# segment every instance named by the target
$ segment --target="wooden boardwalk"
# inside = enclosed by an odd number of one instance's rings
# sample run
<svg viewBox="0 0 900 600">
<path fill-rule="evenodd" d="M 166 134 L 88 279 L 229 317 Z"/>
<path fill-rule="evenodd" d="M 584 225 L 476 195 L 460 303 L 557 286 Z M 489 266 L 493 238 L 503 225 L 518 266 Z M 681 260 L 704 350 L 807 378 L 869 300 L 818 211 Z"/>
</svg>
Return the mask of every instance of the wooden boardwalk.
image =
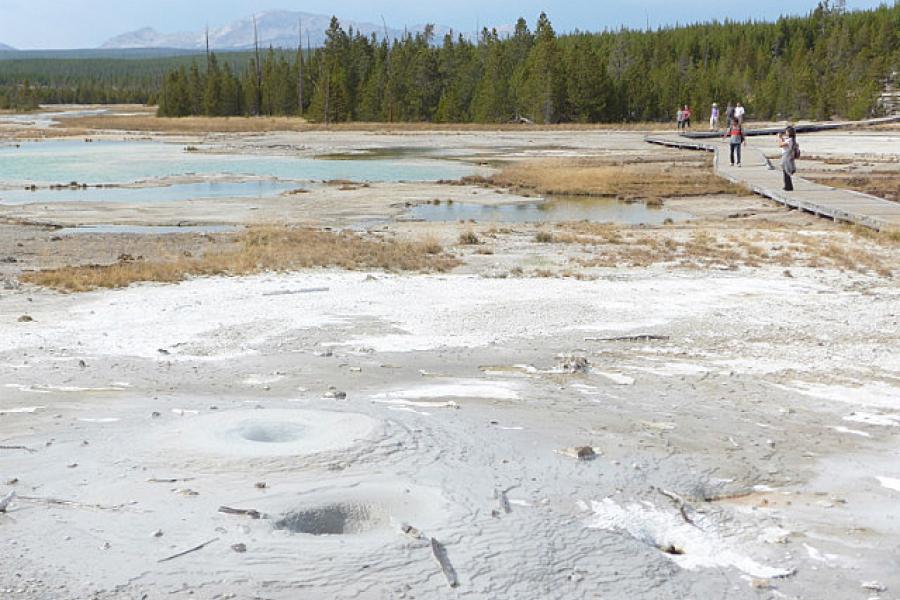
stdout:
<svg viewBox="0 0 900 600">
<path fill-rule="evenodd" d="M 714 169 L 716 174 L 733 182 L 745 185 L 754 192 L 791 208 L 802 210 L 838 221 L 856 224 L 878 230 L 900 230 L 900 203 L 894 202 L 859 192 L 834 188 L 809 181 L 797 176 L 793 178 L 795 191 L 783 192 L 783 181 L 780 164 L 772 165 L 761 150 L 748 145 L 743 148 L 743 167 L 730 167 L 728 144 L 720 139 L 691 139 L 673 134 L 652 136 L 645 138 L 647 142 L 671 147 L 705 151 L 715 153 Z M 802 170 L 802 159 L 798 163 L 798 168 Z"/>
</svg>

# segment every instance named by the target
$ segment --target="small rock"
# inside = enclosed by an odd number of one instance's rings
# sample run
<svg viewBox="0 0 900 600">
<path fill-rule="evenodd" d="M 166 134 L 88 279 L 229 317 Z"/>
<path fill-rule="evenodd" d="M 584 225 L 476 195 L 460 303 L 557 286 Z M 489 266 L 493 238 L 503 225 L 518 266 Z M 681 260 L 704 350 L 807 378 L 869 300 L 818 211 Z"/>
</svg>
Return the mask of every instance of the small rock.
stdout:
<svg viewBox="0 0 900 600">
<path fill-rule="evenodd" d="M 15 477 L 14 478 L 8 479 L 5 483 L 5 484 L 10 486 L 12 485 L 16 485 L 19 481 L 19 479 Z"/>
<path fill-rule="evenodd" d="M 170 353 L 168 350 L 164 349 L 158 349 L 157 352 L 162 355 L 169 355 Z"/>
<path fill-rule="evenodd" d="M 328 399 L 332 399 L 343 400 L 347 398 L 347 392 L 340 391 L 333 387 L 331 387 L 328 392 L 324 393 L 324 398 Z"/>
<path fill-rule="evenodd" d="M 557 369 L 564 373 L 574 374 L 579 373 L 587 373 L 590 369 L 590 363 L 586 357 L 573 355 L 560 355 Z"/>
<path fill-rule="evenodd" d="M 159 418 L 161 415 L 161 413 L 157 411 L 153 411 L 151 414 L 151 417 L 154 418 Z"/>
<path fill-rule="evenodd" d="M 268 488 L 268 486 L 266 482 L 259 482 L 255 483 L 255 488 L 260 489 L 264 489 Z"/>
<path fill-rule="evenodd" d="M 83 360 L 79 360 L 78 362 L 78 366 L 83 369 L 87 366 L 85 361 Z"/>
<path fill-rule="evenodd" d="M 158 529 L 152 533 L 151 537 L 155 538 L 159 538 L 163 536 L 164 535 L 162 530 L 160 529 Z"/>
<path fill-rule="evenodd" d="M 595 458 L 596 454 L 593 448 L 589 446 L 579 446 L 562 450 L 562 454 L 580 460 L 591 460 Z"/>
<path fill-rule="evenodd" d="M 0 259 L 0 263 L 11 264 L 15 264 L 18 262 L 17 259 L 11 256 L 9 256 L 2 259 Z"/>
<path fill-rule="evenodd" d="M 242 543 L 238 543 L 231 546 L 232 550 L 233 550 L 238 553 L 244 553 L 248 550 L 247 549 L 246 545 Z"/>
<path fill-rule="evenodd" d="M 865 590 L 877 592 L 883 592 L 887 590 L 887 587 L 877 581 L 871 581 L 869 582 L 863 582 L 861 586 Z"/>
<path fill-rule="evenodd" d="M 78 463 L 72 463 L 68 465 L 67 464 L 67 468 L 73 469 L 71 468 L 76 468 L 78 467 Z"/>
<path fill-rule="evenodd" d="M 31 316 L 27 315 L 23 315 L 18 318 L 18 322 L 23 323 L 29 323 L 34 321 L 34 320 Z"/>
</svg>

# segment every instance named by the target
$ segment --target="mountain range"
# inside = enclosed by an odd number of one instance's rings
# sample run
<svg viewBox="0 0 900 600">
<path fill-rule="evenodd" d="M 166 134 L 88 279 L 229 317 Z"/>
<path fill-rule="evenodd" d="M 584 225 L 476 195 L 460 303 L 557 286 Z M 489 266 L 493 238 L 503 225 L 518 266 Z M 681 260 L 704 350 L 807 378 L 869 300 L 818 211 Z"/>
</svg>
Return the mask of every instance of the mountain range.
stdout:
<svg viewBox="0 0 900 600">
<path fill-rule="evenodd" d="M 12 51 L 16 50 L 16 49 L 8 45 L 1 43 L 0 44 L 0 51 Z"/>
<path fill-rule="evenodd" d="M 260 47 L 296 48 L 298 44 L 298 26 L 302 21 L 302 44 L 317 47 L 322 46 L 331 20 L 331 16 L 292 11 L 270 11 L 255 15 Z M 102 45 L 103 49 L 164 48 L 200 50 L 206 47 L 206 31 L 163 34 L 152 28 L 144 28 L 114 37 Z M 243 50 L 254 47 L 254 24 L 252 16 L 209 31 L 209 43 L 212 50 Z M 349 20 L 340 22 L 345 31 L 350 28 L 367 36 L 375 33 L 380 37 L 399 38 L 407 31 L 414 33 L 424 31 L 424 25 L 413 26 L 407 30 L 385 27 L 387 26 Z M 443 26 L 434 26 L 435 39 L 439 40 L 451 29 Z"/>
</svg>

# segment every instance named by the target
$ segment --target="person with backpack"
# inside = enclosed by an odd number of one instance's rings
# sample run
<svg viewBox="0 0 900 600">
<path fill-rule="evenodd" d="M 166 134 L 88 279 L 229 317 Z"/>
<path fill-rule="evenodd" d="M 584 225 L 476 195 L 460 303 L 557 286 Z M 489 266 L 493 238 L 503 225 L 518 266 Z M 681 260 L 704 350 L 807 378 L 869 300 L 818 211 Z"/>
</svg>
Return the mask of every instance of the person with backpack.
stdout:
<svg viewBox="0 0 900 600">
<path fill-rule="evenodd" d="M 730 126 L 734 118 L 734 114 L 735 110 L 733 103 L 729 102 L 725 114 L 725 121 L 724 121 L 726 128 Z"/>
<path fill-rule="evenodd" d="M 730 160 L 731 166 L 737 165 L 739 168 L 741 165 L 741 147 L 746 144 L 746 140 L 741 123 L 737 117 L 734 117 L 724 137 L 730 141 Z M 735 158 L 737 159 L 735 164 Z"/>
<path fill-rule="evenodd" d="M 783 191 L 794 191 L 792 177 L 796 172 L 796 160 L 800 158 L 800 148 L 796 138 L 796 132 L 794 126 L 788 126 L 784 132 L 778 134 L 778 143 L 782 152 L 782 157 L 781 162 L 784 181 Z"/>
</svg>

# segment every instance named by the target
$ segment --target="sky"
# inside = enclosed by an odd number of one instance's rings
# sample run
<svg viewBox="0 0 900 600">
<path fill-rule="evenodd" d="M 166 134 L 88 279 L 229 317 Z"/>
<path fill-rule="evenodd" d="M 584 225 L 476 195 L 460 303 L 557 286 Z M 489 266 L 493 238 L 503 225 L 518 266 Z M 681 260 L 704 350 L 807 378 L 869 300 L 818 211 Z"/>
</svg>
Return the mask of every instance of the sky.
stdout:
<svg viewBox="0 0 900 600">
<path fill-rule="evenodd" d="M 459 0 L 436 2 L 415 0 L 305 0 L 0 0 L 0 42 L 22 49 L 95 48 L 113 36 L 144 27 L 152 27 L 164 33 L 201 30 L 207 25 L 217 27 L 257 12 L 280 9 L 335 15 L 344 19 L 381 24 L 382 15 L 390 26 L 400 28 L 429 22 L 449 26 L 459 31 L 474 31 L 476 26 L 510 24 L 523 15 L 532 24 L 541 11 L 547 12 L 558 31 L 582 30 L 597 31 L 607 28 L 656 26 L 719 19 L 775 19 L 782 14 L 805 14 L 816 6 L 818 0 L 750 0 L 740 1 L 684 0 Z M 871 8 L 882 4 L 884 0 L 847 0 L 848 9 Z"/>
</svg>

